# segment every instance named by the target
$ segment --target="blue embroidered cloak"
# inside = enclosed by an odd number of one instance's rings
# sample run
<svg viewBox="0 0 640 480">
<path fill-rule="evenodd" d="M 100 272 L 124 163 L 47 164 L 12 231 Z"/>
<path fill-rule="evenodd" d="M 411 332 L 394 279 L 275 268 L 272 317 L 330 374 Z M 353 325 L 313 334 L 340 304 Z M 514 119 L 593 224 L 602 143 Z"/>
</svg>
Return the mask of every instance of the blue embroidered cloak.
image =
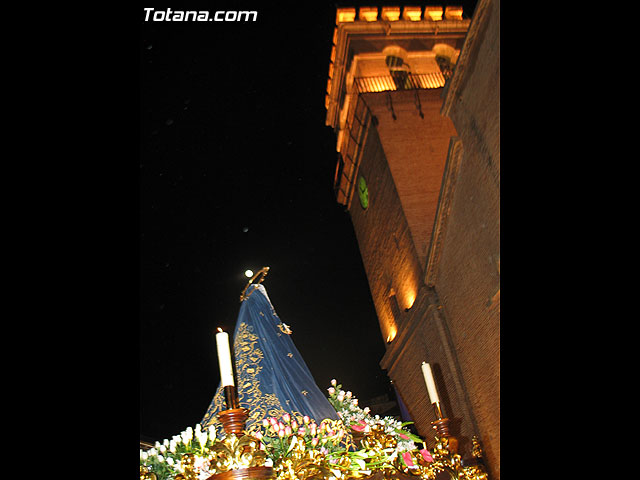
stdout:
<svg viewBox="0 0 640 480">
<path fill-rule="evenodd" d="M 338 419 L 336 411 L 328 401 L 325 395 L 318 387 L 301 355 L 291 339 L 291 330 L 278 317 L 263 285 L 250 285 L 247 291 L 248 297 L 242 303 L 235 328 L 233 345 L 236 373 L 236 387 L 241 408 L 250 409 L 249 418 L 246 423 L 246 430 L 252 430 L 252 426 L 266 417 L 280 418 L 285 412 L 297 417 L 307 415 L 318 423 L 327 418 Z M 212 424 L 219 424 L 217 414 L 225 408 L 223 388 L 219 385 L 212 401 L 201 422 L 202 427 Z"/>
</svg>

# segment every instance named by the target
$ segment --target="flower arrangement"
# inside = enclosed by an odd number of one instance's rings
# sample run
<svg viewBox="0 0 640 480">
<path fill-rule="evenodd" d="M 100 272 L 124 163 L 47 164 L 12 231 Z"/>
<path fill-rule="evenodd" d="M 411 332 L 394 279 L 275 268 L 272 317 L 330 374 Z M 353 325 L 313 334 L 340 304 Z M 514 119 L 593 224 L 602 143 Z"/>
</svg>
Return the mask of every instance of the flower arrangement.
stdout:
<svg viewBox="0 0 640 480">
<path fill-rule="evenodd" d="M 391 464 L 399 458 L 407 468 L 411 468 L 415 466 L 410 453 L 417 450 L 416 442 L 423 443 L 423 448 L 418 450 L 425 461 L 430 462 L 432 458 L 425 446 L 422 439 L 404 428 L 414 422 L 401 422 L 390 416 L 380 417 L 379 415 L 371 416 L 369 407 L 361 408 L 358 404 L 358 399 L 349 391 L 342 390 L 342 385 L 337 383 L 336 379 L 331 379 L 331 387 L 327 388 L 329 395 L 329 401 L 336 410 L 339 416 L 346 426 L 350 427 L 353 431 L 367 434 L 373 431 L 388 437 L 386 448 L 382 449 L 385 454 L 383 464 Z"/>
<path fill-rule="evenodd" d="M 321 476 L 325 478 L 341 479 L 347 476 L 358 476 L 371 473 L 365 461 L 372 455 L 358 450 L 347 428 L 341 420 L 325 419 L 319 424 L 307 416 L 295 418 L 285 413 L 279 420 L 274 417 L 263 420 L 261 429 L 252 435 L 261 440 L 267 453 L 268 461 L 265 465 L 273 466 L 279 479 L 296 478 L 305 478 L 309 476 Z"/>
<path fill-rule="evenodd" d="M 184 473 L 187 462 L 192 463 L 193 468 L 198 474 L 198 479 L 206 479 L 216 472 L 210 471 L 209 456 L 209 451 L 217 441 L 216 430 L 212 425 L 203 430 L 200 424 L 196 424 L 195 428 L 188 427 L 178 435 L 174 435 L 171 440 L 165 439 L 162 443 L 158 442 L 150 449 L 146 451 L 140 450 L 140 465 L 146 470 L 155 474 L 158 480 L 171 479 L 178 475 Z"/>
<path fill-rule="evenodd" d="M 255 456 L 264 466 L 272 467 L 278 480 L 304 480 L 312 478 L 322 478 L 326 480 L 345 480 L 362 477 L 384 469 L 411 471 L 434 460 L 425 447 L 419 450 L 415 444 L 423 441 L 404 428 L 411 422 L 402 423 L 392 417 L 371 416 L 368 407 L 360 408 L 357 399 L 351 392 L 343 390 L 336 380 L 332 380 L 328 398 L 338 414 L 339 420 L 324 419 L 319 423 L 307 416 L 295 417 L 287 413 L 280 418 L 271 417 L 263 419 L 256 429 L 243 438 L 246 444 L 248 438 L 255 450 Z M 189 479 L 205 480 L 219 472 L 221 451 L 237 448 L 238 440 L 234 435 L 217 437 L 213 426 L 204 429 L 198 424 L 193 428 L 189 427 L 171 440 L 166 439 L 147 451 L 140 450 L 140 479 L 170 480 Z M 226 468 L 240 468 L 237 464 Z"/>
<path fill-rule="evenodd" d="M 267 451 L 267 456 L 273 461 L 287 456 L 293 448 L 296 442 L 303 442 L 306 448 L 317 449 L 324 455 L 343 450 L 348 439 L 346 428 L 341 422 L 335 422 L 329 419 L 325 419 L 318 425 L 314 420 L 307 416 L 295 418 L 286 412 L 279 420 L 273 417 L 262 420 L 262 428 L 254 433 L 255 437 L 261 440 Z"/>
</svg>

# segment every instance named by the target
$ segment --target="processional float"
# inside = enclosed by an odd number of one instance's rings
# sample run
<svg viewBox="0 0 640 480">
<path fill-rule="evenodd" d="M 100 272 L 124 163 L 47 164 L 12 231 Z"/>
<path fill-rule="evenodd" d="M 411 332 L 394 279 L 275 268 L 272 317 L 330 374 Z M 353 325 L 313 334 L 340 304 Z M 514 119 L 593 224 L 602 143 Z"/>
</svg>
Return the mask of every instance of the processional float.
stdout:
<svg viewBox="0 0 640 480">
<path fill-rule="evenodd" d="M 425 441 L 405 428 L 409 422 L 401 423 L 393 417 L 372 416 L 367 407 L 362 408 L 353 394 L 332 379 L 328 399 L 319 389 L 290 337 L 291 329 L 279 319 L 262 283 L 270 269 L 265 266 L 250 279 L 240 296 L 241 307 L 234 334 L 234 363 L 232 358 L 228 334 L 219 329 L 216 338 L 221 374 L 221 383 L 201 423 L 161 443 L 147 451 L 141 450 L 140 480 L 377 480 L 388 479 L 411 480 L 489 480 L 482 461 L 482 451 L 477 438 L 472 438 L 472 462 L 464 462 L 458 452 L 458 439 L 450 433 L 449 420 L 443 414 L 429 364 L 423 363 L 422 368 L 430 399 L 437 417 L 432 423 L 435 433 L 430 449 Z"/>
</svg>

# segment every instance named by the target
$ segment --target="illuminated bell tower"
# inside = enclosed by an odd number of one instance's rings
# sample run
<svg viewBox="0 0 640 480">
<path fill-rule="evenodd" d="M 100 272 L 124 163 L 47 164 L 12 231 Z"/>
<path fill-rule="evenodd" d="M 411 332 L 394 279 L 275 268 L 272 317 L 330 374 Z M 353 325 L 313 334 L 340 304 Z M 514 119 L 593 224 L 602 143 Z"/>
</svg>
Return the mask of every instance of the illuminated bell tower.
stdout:
<svg viewBox="0 0 640 480">
<path fill-rule="evenodd" d="M 336 200 L 349 211 L 354 225 L 384 339 L 389 342 L 397 333 L 403 310 L 413 307 L 424 279 L 424 272 L 450 141 L 457 133 L 451 120 L 440 115 L 444 87 L 460 53 L 470 21 L 463 18 L 461 7 L 383 7 L 373 8 L 339 8 L 337 12 L 325 104 L 327 111 L 326 122 L 336 133 L 338 158 L 334 181 Z"/>
<path fill-rule="evenodd" d="M 461 120 L 462 129 L 459 133 L 451 118 L 464 118 L 464 105 L 458 109 L 458 98 L 491 99 L 491 83 L 485 82 L 490 93 L 474 97 L 463 75 L 495 67 L 495 61 L 484 59 L 485 67 L 461 71 L 460 63 L 472 64 L 480 43 L 485 37 L 480 23 L 473 35 L 474 45 L 466 46 L 473 21 L 464 17 L 462 7 L 406 7 L 337 8 L 325 101 L 327 125 L 335 131 L 337 158 L 334 181 L 335 200 L 345 207 L 351 217 L 387 352 L 380 362 L 399 391 L 421 436 L 432 437 L 431 422 L 436 419 L 429 402 L 420 367 L 422 361 L 434 364 L 436 384 L 443 395 L 445 414 L 453 417 L 463 456 L 469 456 L 472 435 L 496 441 L 484 447 L 497 466 L 490 475 L 499 479 L 499 390 L 497 419 L 492 412 L 495 390 L 474 389 L 482 375 L 500 375 L 493 355 L 498 334 L 491 333 L 499 307 L 499 292 L 493 279 L 499 279 L 499 254 L 493 226 L 475 237 L 475 225 L 494 223 L 495 214 L 466 192 L 464 199 L 460 194 L 465 188 L 474 189 L 485 181 L 474 177 L 472 148 L 465 150 L 463 140 L 483 131 L 484 124 L 475 125 L 476 131 Z M 480 0 L 473 17 L 480 11 L 485 24 L 499 8 L 498 0 Z M 462 276 L 476 273 L 483 283 L 477 281 L 470 292 Z M 472 336 L 469 320 L 477 321 L 482 335 Z M 487 262 L 497 265 L 497 273 L 482 270 Z M 492 202 L 500 193 L 492 185 L 489 197 Z M 455 115 L 442 114 L 444 102 Z M 491 348 L 477 348 L 484 341 Z"/>
<path fill-rule="evenodd" d="M 338 9 L 325 103 L 327 110 L 326 124 L 333 128 L 337 136 L 336 148 L 339 155 L 334 180 L 337 201 L 352 212 L 358 177 L 362 175 L 364 183 L 371 183 L 368 161 L 363 163 L 363 147 L 374 131 L 378 137 L 400 201 L 412 244 L 420 264 L 425 263 L 445 163 L 451 137 L 456 135 L 452 122 L 439 114 L 442 103 L 443 88 L 457 60 L 470 20 L 462 18 L 462 8 L 455 7 L 425 7 L 424 13 L 420 7 L 383 7 Z M 396 289 L 401 307 L 408 308 L 415 298 L 420 272 L 404 270 L 402 283 L 407 285 Z"/>
</svg>

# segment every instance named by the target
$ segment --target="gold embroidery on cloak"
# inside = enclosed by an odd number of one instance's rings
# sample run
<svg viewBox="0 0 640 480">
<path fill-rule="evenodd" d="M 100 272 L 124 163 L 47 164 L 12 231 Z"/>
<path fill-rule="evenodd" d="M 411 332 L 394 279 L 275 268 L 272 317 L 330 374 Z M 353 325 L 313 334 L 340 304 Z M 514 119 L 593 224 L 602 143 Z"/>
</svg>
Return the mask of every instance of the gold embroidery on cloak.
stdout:
<svg viewBox="0 0 640 480">
<path fill-rule="evenodd" d="M 262 369 L 261 363 L 264 358 L 264 353 L 257 346 L 258 336 L 253 333 L 253 327 L 249 327 L 246 323 L 241 323 L 234 341 L 234 350 L 241 353 L 235 359 L 239 401 L 241 406 L 250 410 L 248 422 L 254 424 L 248 428 L 252 431 L 260 427 L 259 421 L 266 417 L 280 417 L 286 412 L 275 394 L 263 394 L 260 389 L 260 385 L 257 376 Z M 216 392 L 212 404 L 208 409 L 201 423 L 203 427 L 210 425 L 221 426 L 217 414 L 225 408 L 224 394 L 221 385 Z M 299 412 L 290 412 L 295 416 L 302 417 Z"/>
</svg>

